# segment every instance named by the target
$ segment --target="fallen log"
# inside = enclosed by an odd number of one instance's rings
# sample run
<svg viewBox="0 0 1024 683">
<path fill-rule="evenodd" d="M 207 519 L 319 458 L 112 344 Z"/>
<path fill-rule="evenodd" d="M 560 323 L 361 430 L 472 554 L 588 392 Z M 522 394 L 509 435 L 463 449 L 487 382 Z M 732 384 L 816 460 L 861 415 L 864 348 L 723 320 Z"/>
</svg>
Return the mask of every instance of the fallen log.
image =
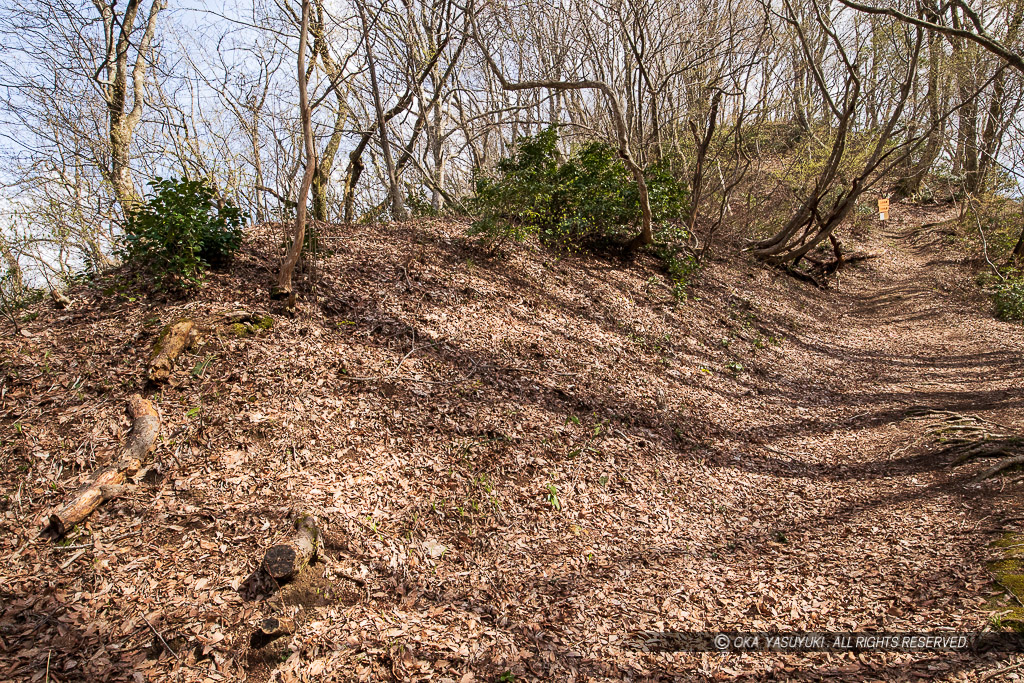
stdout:
<svg viewBox="0 0 1024 683">
<path fill-rule="evenodd" d="M 45 531 L 58 538 L 66 534 L 68 530 L 85 519 L 104 502 L 124 493 L 126 480 L 140 469 L 143 461 L 153 447 L 160 427 L 160 419 L 151 402 L 136 394 L 128 400 L 127 413 L 134 423 L 118 458 L 113 464 L 95 471 L 90 476 L 63 504 L 49 515 L 49 525 Z"/>
<path fill-rule="evenodd" d="M 263 565 L 267 574 L 279 582 L 286 581 L 292 578 L 315 559 L 319 550 L 320 542 L 320 532 L 313 516 L 308 514 L 299 514 L 294 521 L 295 533 L 287 542 L 273 546 L 266 551 L 264 558 Z"/>
<path fill-rule="evenodd" d="M 72 303 L 71 299 L 65 294 L 55 289 L 51 289 L 50 294 L 56 308 L 62 310 L 71 307 Z"/>
<path fill-rule="evenodd" d="M 166 325 L 157 340 L 148 366 L 147 375 L 153 382 L 162 382 L 168 379 L 176 359 L 193 341 L 194 322 L 189 319 L 182 319 Z"/>
<path fill-rule="evenodd" d="M 295 627 L 294 619 L 287 617 L 269 617 L 261 620 L 256 629 L 252 634 L 250 640 L 250 645 L 257 649 L 265 646 L 277 638 L 294 633 Z"/>
</svg>

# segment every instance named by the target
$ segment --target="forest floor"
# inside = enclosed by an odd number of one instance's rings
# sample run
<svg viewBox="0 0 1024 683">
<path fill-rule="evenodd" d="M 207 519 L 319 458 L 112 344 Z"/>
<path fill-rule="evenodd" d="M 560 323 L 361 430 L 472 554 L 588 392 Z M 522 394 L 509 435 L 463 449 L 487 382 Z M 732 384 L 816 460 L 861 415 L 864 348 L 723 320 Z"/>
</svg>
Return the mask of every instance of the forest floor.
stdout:
<svg viewBox="0 0 1024 683">
<path fill-rule="evenodd" d="M 491 259 L 463 237 L 464 226 L 446 221 L 330 229 L 316 293 L 302 296 L 296 317 L 275 311 L 272 330 L 246 330 L 215 325 L 218 311 L 266 309 L 280 232 L 271 225 L 251 232 L 231 274 L 215 274 L 194 301 L 162 302 L 105 282 L 75 288 L 70 312 L 35 304 L 17 336 L 5 327 L 0 345 L 0 680 L 347 681 L 892 680 L 1015 680 L 1021 655 L 924 653 L 642 653 L 629 640 L 635 630 L 974 631 L 993 627 L 992 543 L 1021 522 L 1021 474 L 971 483 L 992 459 L 954 465 L 919 406 L 962 414 L 1024 433 L 1024 335 L 1020 326 L 994 321 L 961 245 L 923 226 L 948 209 L 893 206 L 893 221 L 844 240 L 878 256 L 841 271 L 823 291 L 731 254 L 711 262 L 682 302 L 652 258 L 625 264 L 516 247 L 507 258 Z M 127 432 L 124 400 L 138 390 L 153 398 L 164 423 L 152 466 L 129 493 L 104 505 L 60 543 L 36 537 L 46 514 L 94 467 L 109 462 Z M 298 581 L 279 589 L 260 576 L 260 553 L 287 533 L 291 514 L 314 513 L 325 531 L 323 556 Z M 162 388 L 143 386 L 145 363 L 161 326 L 187 314 L 205 330 Z M 249 639 L 260 617 L 295 616 L 295 632 L 259 649 Z"/>
</svg>

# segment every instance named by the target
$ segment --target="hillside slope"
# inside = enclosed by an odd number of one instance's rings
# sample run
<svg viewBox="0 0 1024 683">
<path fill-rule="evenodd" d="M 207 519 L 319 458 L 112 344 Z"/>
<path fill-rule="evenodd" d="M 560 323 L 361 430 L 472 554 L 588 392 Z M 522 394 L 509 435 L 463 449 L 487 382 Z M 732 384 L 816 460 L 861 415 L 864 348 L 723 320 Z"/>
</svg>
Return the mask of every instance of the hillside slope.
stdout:
<svg viewBox="0 0 1024 683">
<path fill-rule="evenodd" d="M 972 680 L 1006 661 L 906 654 L 826 655 L 641 655 L 623 641 L 635 629 L 977 630 L 988 625 L 987 545 L 1020 495 L 1020 481 L 967 484 L 989 461 L 951 468 L 924 421 L 907 417 L 913 405 L 968 413 L 1024 431 L 1021 328 L 992 320 L 956 250 L 937 244 L 924 251 L 902 231 L 933 216 L 909 207 L 903 219 L 864 239 L 879 257 L 840 272 L 836 286 L 823 292 L 734 256 L 708 265 L 687 302 L 677 302 L 653 259 L 626 265 L 518 248 L 506 259 L 489 260 L 462 238 L 463 226 L 438 220 L 398 226 L 335 228 L 325 241 L 334 252 L 317 264 L 322 280 L 291 317 L 270 309 L 276 324 L 265 332 L 211 326 L 179 362 L 168 386 L 151 393 L 165 422 L 152 469 L 128 495 L 105 504 L 62 545 L 34 538 L 46 513 L 94 466 L 108 463 L 125 433 L 124 400 L 143 386 L 145 364 L 161 325 L 186 314 L 205 324 L 219 311 L 267 309 L 278 234 L 271 225 L 252 231 L 231 275 L 214 275 L 195 301 L 168 303 L 97 287 L 76 289 L 69 313 L 38 305 L 23 335 L 0 337 L 0 461 L 2 468 L 0 599 L 0 679 L 69 680 L 230 680 L 491 680 L 508 670 L 519 680 L 711 680 L 731 677 Z M 289 515 L 312 512 L 324 526 L 327 557 L 298 583 L 279 590 L 259 578 L 260 552 L 287 532 Z M 296 633 L 258 650 L 249 636 L 261 616 L 296 614 Z"/>
</svg>

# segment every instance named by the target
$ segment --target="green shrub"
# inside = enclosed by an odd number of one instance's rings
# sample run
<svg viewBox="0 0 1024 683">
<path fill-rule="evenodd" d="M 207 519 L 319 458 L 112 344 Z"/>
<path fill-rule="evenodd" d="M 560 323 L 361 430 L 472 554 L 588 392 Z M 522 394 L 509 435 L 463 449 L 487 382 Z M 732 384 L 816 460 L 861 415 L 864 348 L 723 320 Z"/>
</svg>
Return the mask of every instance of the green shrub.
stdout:
<svg viewBox="0 0 1024 683">
<path fill-rule="evenodd" d="M 700 269 L 700 264 L 696 257 L 687 253 L 677 253 L 662 257 L 668 270 L 669 277 L 673 285 L 672 292 L 676 299 L 682 301 L 688 298 L 687 289 L 692 283 L 694 277 Z"/>
<path fill-rule="evenodd" d="M 153 195 L 129 213 L 118 251 L 123 260 L 140 268 L 154 280 L 157 288 L 185 290 L 200 286 L 205 269 L 225 267 L 241 244 L 243 216 L 238 208 L 230 204 L 219 205 L 213 190 L 205 180 L 157 179 L 149 183 Z"/>
<path fill-rule="evenodd" d="M 1002 320 L 1024 320 L 1024 280 L 1009 280 L 996 286 L 992 294 L 995 315 Z"/>
<path fill-rule="evenodd" d="M 558 161 L 558 132 L 553 127 L 534 136 L 520 139 L 516 154 L 500 161 L 493 176 L 477 175 L 475 182 L 475 194 L 470 207 L 479 217 L 469 232 L 499 244 L 509 239 L 519 241 L 536 234 L 544 243 L 568 250 L 597 249 L 633 236 L 642 218 L 636 183 L 613 147 L 601 142 L 590 142 L 581 146 L 564 162 Z M 688 194 L 685 186 L 671 174 L 666 163 L 648 168 L 645 174 L 654 223 L 658 224 L 684 216 L 688 209 Z"/>
</svg>

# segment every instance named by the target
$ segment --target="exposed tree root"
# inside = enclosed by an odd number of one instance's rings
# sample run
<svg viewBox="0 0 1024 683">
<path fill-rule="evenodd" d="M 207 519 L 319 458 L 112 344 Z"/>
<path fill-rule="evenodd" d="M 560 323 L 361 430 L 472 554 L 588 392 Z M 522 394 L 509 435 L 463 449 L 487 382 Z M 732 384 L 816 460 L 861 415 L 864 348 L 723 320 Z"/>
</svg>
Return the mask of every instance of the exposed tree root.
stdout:
<svg viewBox="0 0 1024 683">
<path fill-rule="evenodd" d="M 927 426 L 927 434 L 938 439 L 947 446 L 939 454 L 957 456 L 951 461 L 950 466 L 956 466 L 977 458 L 986 458 L 1006 456 L 1005 460 L 990 470 L 982 473 L 976 481 L 987 478 L 1001 470 L 1017 463 L 1011 462 L 1017 458 L 1024 457 L 1021 452 L 1024 447 L 1024 437 L 1010 433 L 1007 427 L 976 416 L 964 415 L 950 411 L 934 409 L 922 406 L 915 406 L 906 411 L 909 417 L 932 420 Z"/>
<path fill-rule="evenodd" d="M 983 481 L 992 477 L 998 473 L 1013 466 L 1024 464 L 1024 455 L 1017 455 L 1003 460 L 994 466 L 982 472 L 973 479 L 971 483 L 977 483 Z"/>
<path fill-rule="evenodd" d="M 826 285 L 821 282 L 811 274 L 800 270 L 793 266 L 787 265 L 785 266 L 779 266 L 783 271 L 792 277 L 800 281 L 809 283 L 817 288 L 822 289 L 826 288 Z"/>
<path fill-rule="evenodd" d="M 825 276 L 830 275 L 852 264 L 876 258 L 880 255 L 872 253 L 857 253 L 855 254 L 845 255 L 841 258 L 822 264 L 822 271 Z"/>
<path fill-rule="evenodd" d="M 1016 437 L 978 442 L 948 449 L 947 452 L 958 451 L 959 455 L 950 465 L 955 466 L 976 458 L 988 458 L 1002 456 L 1012 456 L 1015 451 L 1019 451 L 1024 444 L 1020 438 Z"/>
</svg>

